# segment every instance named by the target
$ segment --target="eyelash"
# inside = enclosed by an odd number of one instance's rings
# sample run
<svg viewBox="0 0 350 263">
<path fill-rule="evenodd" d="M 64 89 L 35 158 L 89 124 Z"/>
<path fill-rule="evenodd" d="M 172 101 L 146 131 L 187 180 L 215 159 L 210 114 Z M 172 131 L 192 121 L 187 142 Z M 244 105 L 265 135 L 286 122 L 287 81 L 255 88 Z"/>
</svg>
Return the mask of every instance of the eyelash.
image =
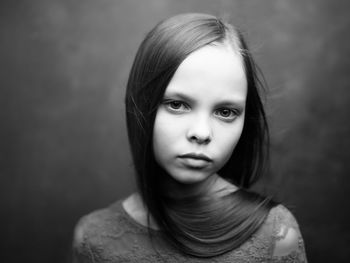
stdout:
<svg viewBox="0 0 350 263">
<path fill-rule="evenodd" d="M 181 101 L 177 100 L 167 100 L 162 103 L 165 104 L 167 108 L 168 109 L 173 112 L 176 112 L 180 113 L 186 111 L 188 111 L 190 108 L 187 104 Z M 179 107 L 177 108 L 178 107 L 173 107 L 175 103 L 177 103 Z M 185 108 L 186 109 L 180 109 L 181 106 Z"/>
<path fill-rule="evenodd" d="M 179 100 L 165 100 L 163 103 L 166 107 L 167 110 L 176 114 L 179 114 L 190 111 L 190 106 L 184 102 L 183 102 Z M 226 122 L 230 122 L 232 121 L 242 113 L 239 109 L 225 108 L 219 108 L 214 111 L 214 115 L 218 117 L 220 119 Z M 228 111 L 229 115 L 230 116 L 223 116 L 221 115 L 224 111 Z"/>
<path fill-rule="evenodd" d="M 240 115 L 240 111 L 236 109 L 225 108 L 221 108 L 216 110 L 215 109 L 215 114 L 218 113 L 223 113 L 223 111 L 227 111 L 229 112 L 229 116 L 215 115 L 217 116 L 221 119 L 225 121 L 229 121 L 228 122 L 232 121 L 237 117 Z"/>
</svg>

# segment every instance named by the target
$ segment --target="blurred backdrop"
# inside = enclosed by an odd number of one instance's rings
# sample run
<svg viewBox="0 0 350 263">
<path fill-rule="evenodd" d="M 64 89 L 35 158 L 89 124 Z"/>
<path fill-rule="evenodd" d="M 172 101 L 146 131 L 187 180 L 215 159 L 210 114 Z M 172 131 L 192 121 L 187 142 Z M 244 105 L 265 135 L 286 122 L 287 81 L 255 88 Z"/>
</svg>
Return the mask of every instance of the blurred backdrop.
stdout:
<svg viewBox="0 0 350 263">
<path fill-rule="evenodd" d="M 127 141 L 123 101 L 128 73 L 138 46 L 147 32 L 160 20 L 181 12 L 204 12 L 231 18 L 235 25 L 242 29 L 269 86 L 266 105 L 271 128 L 272 143 L 271 154 L 272 167 L 270 175 L 265 181 L 266 189 L 285 203 L 295 214 L 301 226 L 310 262 L 348 262 L 350 245 L 349 224 L 350 220 L 348 196 L 350 179 L 349 107 L 350 99 L 350 32 L 350 1 L 236 0 L 143 0 L 56 0 L 8 1 L 2 0 L 0 4 L 0 108 L 0 204 L 1 262 L 69 262 L 73 228 L 79 217 L 129 194 L 134 190 L 133 170 Z"/>
</svg>

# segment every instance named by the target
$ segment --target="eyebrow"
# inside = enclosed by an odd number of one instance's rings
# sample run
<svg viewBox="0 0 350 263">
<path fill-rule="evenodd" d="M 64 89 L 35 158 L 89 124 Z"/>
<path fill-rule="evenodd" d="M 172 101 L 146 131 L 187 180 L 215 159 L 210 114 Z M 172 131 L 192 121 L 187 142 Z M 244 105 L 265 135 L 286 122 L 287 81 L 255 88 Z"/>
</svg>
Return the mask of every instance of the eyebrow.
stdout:
<svg viewBox="0 0 350 263">
<path fill-rule="evenodd" d="M 195 101 L 196 100 L 184 94 L 176 92 L 172 92 L 170 93 L 166 93 L 164 94 L 164 98 L 170 97 L 174 97 L 178 98 L 182 100 L 189 101 L 187 102 L 194 103 Z"/>
<path fill-rule="evenodd" d="M 179 99 L 182 100 L 186 101 L 190 103 L 195 103 L 196 99 L 182 93 L 176 92 L 171 92 L 169 93 L 165 93 L 164 96 L 165 99 L 174 97 Z M 231 100 L 226 98 L 225 99 L 218 102 L 217 105 L 222 106 L 230 106 L 234 105 L 236 106 L 245 107 L 245 100 L 236 98 Z"/>
</svg>

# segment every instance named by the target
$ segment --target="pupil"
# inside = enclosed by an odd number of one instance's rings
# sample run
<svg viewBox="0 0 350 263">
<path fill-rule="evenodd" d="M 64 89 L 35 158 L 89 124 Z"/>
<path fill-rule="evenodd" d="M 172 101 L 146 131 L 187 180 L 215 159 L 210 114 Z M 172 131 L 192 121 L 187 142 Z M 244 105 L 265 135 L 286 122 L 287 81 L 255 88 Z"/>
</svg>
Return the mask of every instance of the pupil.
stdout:
<svg viewBox="0 0 350 263">
<path fill-rule="evenodd" d="M 172 102 L 173 109 L 174 108 L 179 108 L 180 107 L 180 103 L 178 102 Z"/>
<path fill-rule="evenodd" d="M 222 110 L 222 115 L 226 117 L 229 115 L 229 111 L 225 109 L 226 110 Z"/>
</svg>

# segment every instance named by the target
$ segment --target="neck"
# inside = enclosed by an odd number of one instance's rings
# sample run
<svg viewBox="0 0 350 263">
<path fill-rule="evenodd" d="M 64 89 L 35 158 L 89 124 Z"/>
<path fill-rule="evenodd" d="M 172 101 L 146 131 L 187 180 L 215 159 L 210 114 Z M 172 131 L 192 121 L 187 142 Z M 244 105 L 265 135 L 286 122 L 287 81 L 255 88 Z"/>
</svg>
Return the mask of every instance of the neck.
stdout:
<svg viewBox="0 0 350 263">
<path fill-rule="evenodd" d="M 222 178 L 216 174 L 214 174 L 205 180 L 199 183 L 193 184 L 182 184 L 174 180 L 167 180 L 165 186 L 164 184 L 164 189 L 167 189 L 167 198 L 174 200 L 177 205 L 185 205 L 185 202 L 177 202 L 182 199 L 205 195 L 209 196 L 218 195 L 216 194 L 223 195 L 236 191 L 238 188 Z M 149 224 L 147 220 L 148 211 L 147 207 L 144 203 L 140 194 L 136 192 L 124 201 L 123 205 L 128 214 L 141 224 L 156 230 L 159 229 L 151 215 Z"/>
<path fill-rule="evenodd" d="M 188 184 L 181 183 L 175 180 L 169 176 L 166 177 L 167 179 L 163 181 L 163 188 L 166 191 L 163 193 L 164 197 L 172 199 L 178 199 L 187 198 L 206 195 L 208 196 L 214 195 L 218 193 L 224 193 L 236 191 L 237 187 L 222 178 L 217 174 L 213 174 L 201 182 Z"/>
</svg>

